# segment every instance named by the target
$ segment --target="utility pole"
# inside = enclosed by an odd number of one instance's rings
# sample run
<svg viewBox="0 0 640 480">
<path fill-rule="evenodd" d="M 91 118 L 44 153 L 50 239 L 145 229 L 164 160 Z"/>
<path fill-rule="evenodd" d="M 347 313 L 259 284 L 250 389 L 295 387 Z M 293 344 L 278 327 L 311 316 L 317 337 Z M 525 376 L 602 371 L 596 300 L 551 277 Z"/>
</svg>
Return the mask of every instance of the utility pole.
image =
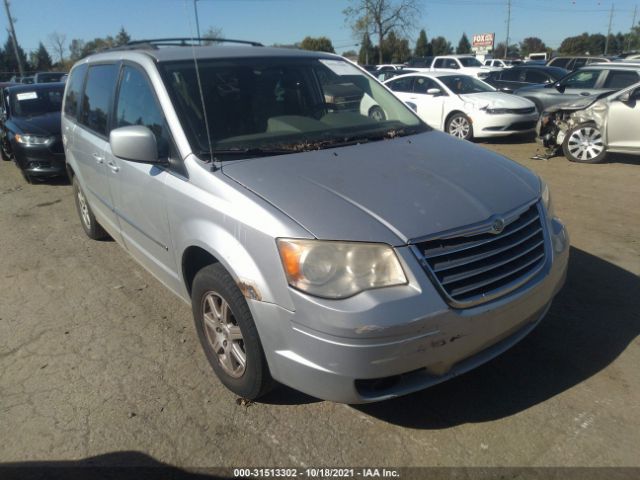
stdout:
<svg viewBox="0 0 640 480">
<path fill-rule="evenodd" d="M 626 50 L 628 51 L 631 49 L 631 45 L 632 37 L 634 32 L 633 30 L 635 26 L 637 10 L 637 4 L 634 8 L 633 18 L 631 26 L 631 29 L 628 37 L 627 48 Z"/>
<path fill-rule="evenodd" d="M 19 55 L 18 49 L 18 45 L 14 27 L 13 23 L 13 19 L 10 12 L 8 0 L 4 0 L 4 4 L 10 28 L 9 32 L 11 37 L 15 56 L 18 64 L 19 75 L 24 77 L 24 71 L 21 59 Z"/>
<path fill-rule="evenodd" d="M 199 0 L 193 0 L 194 10 L 195 14 L 195 18 L 197 34 L 197 38 L 200 39 L 200 34 L 199 19 L 198 14 L 197 1 Z M 199 39 L 199 43 L 201 42 Z"/>
<path fill-rule="evenodd" d="M 508 52 L 510 37 L 510 32 L 511 10 L 511 0 L 508 0 L 507 7 L 507 22 L 506 41 L 504 58 L 507 59 L 508 57 Z"/>
<path fill-rule="evenodd" d="M 614 12 L 614 6 L 613 2 L 611 8 L 610 12 L 608 30 L 605 45 L 604 51 L 604 55 L 607 55 L 608 51 L 609 42 L 609 38 L 611 34 L 612 22 L 612 20 Z"/>
</svg>

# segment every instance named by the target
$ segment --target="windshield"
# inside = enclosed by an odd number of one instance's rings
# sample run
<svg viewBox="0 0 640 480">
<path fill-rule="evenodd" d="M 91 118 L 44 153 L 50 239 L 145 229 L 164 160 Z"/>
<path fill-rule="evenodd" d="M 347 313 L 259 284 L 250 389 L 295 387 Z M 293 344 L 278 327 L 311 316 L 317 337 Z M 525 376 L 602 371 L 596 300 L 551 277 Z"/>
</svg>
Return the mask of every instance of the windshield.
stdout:
<svg viewBox="0 0 640 480">
<path fill-rule="evenodd" d="M 182 125 L 194 151 L 200 156 L 208 155 L 211 143 L 217 159 L 239 158 L 253 154 L 284 153 L 322 148 L 345 142 L 367 141 L 420 132 L 429 129 L 416 115 L 379 83 L 348 62 L 339 59 L 297 58 L 271 58 L 199 60 L 198 65 L 202 88 L 202 101 L 193 60 L 161 64 L 162 75 L 181 119 Z"/>
<path fill-rule="evenodd" d="M 66 73 L 56 73 L 53 72 L 49 73 L 39 73 L 37 76 L 38 83 L 46 83 L 59 82 L 61 79 L 65 74 Z"/>
<path fill-rule="evenodd" d="M 460 57 L 459 60 L 461 64 L 465 67 L 481 67 L 482 65 L 480 61 L 473 57 Z"/>
<path fill-rule="evenodd" d="M 437 78 L 450 89 L 454 93 L 459 95 L 464 94 L 469 94 L 495 91 L 495 89 L 489 85 L 473 77 L 466 75 L 451 75 L 449 76 L 441 76 Z"/>
<path fill-rule="evenodd" d="M 18 92 L 11 92 L 10 97 L 10 109 L 13 116 L 21 117 L 42 115 L 55 112 L 61 113 L 62 100 L 64 87 L 60 86 L 59 87 L 33 90 L 22 90 Z"/>
</svg>

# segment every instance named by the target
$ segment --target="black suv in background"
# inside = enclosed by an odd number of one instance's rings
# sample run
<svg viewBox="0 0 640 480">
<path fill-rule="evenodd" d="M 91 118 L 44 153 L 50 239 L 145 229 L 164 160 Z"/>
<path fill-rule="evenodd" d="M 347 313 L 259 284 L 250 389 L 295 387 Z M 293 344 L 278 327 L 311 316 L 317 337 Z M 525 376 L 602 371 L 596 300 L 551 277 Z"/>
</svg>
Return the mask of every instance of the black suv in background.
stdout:
<svg viewBox="0 0 640 480">
<path fill-rule="evenodd" d="M 516 89 L 527 86 L 537 84 L 553 84 L 571 72 L 562 68 L 536 65 L 526 65 L 518 66 L 498 71 L 490 72 L 488 77 L 483 80 L 499 90 L 509 93 L 513 93 Z"/>
<path fill-rule="evenodd" d="M 62 175 L 66 175 L 65 159 L 61 137 L 61 108 L 64 90 L 64 83 L 47 83 L 7 87 L 4 91 L 0 105 L 0 152 L 4 160 L 14 160 L 27 182 L 31 182 L 35 178 L 44 178 Z"/>
</svg>

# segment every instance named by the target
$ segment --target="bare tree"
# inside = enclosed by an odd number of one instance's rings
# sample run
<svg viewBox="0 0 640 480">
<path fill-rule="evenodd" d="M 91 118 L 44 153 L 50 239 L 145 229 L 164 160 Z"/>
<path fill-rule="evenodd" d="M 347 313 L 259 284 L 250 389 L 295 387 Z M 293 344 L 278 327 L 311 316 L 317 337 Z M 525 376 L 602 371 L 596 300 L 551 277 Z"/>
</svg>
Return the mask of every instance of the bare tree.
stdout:
<svg viewBox="0 0 640 480">
<path fill-rule="evenodd" d="M 343 12 L 351 24 L 355 34 L 359 36 L 365 32 L 376 34 L 378 38 L 379 63 L 382 63 L 383 43 L 385 38 L 392 30 L 400 33 L 409 34 L 416 28 L 416 21 L 420 13 L 420 0 L 350 0 L 350 5 Z"/>
<path fill-rule="evenodd" d="M 63 63 L 64 59 L 64 55 L 66 48 L 66 34 L 62 34 L 58 32 L 53 32 L 48 36 L 50 45 L 55 54 L 57 55 L 59 63 Z"/>
</svg>

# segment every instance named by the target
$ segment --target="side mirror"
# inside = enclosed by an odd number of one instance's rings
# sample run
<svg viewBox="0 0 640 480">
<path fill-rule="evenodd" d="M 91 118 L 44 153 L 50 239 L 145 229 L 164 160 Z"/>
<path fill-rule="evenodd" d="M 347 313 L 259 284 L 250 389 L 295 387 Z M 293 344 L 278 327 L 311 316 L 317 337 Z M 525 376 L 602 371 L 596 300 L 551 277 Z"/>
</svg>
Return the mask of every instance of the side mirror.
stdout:
<svg viewBox="0 0 640 480">
<path fill-rule="evenodd" d="M 513 93 L 513 89 L 512 89 L 508 87 L 503 87 L 499 90 L 505 93 Z"/>
<path fill-rule="evenodd" d="M 111 131 L 109 141 L 113 155 L 122 159 L 136 162 L 147 163 L 162 163 L 158 158 L 158 153 L 157 142 L 155 136 L 151 130 L 144 126 L 135 125 L 117 128 Z"/>
<path fill-rule="evenodd" d="M 429 88 L 426 93 L 429 95 L 436 96 L 441 94 L 441 89 L 437 88 Z"/>
<path fill-rule="evenodd" d="M 631 100 L 631 91 L 628 91 L 621 95 L 617 98 L 620 102 L 625 103 L 629 103 Z"/>
<path fill-rule="evenodd" d="M 555 88 L 558 92 L 563 93 L 564 93 L 566 86 L 563 84 L 559 82 L 556 82 L 554 85 Z"/>
</svg>

